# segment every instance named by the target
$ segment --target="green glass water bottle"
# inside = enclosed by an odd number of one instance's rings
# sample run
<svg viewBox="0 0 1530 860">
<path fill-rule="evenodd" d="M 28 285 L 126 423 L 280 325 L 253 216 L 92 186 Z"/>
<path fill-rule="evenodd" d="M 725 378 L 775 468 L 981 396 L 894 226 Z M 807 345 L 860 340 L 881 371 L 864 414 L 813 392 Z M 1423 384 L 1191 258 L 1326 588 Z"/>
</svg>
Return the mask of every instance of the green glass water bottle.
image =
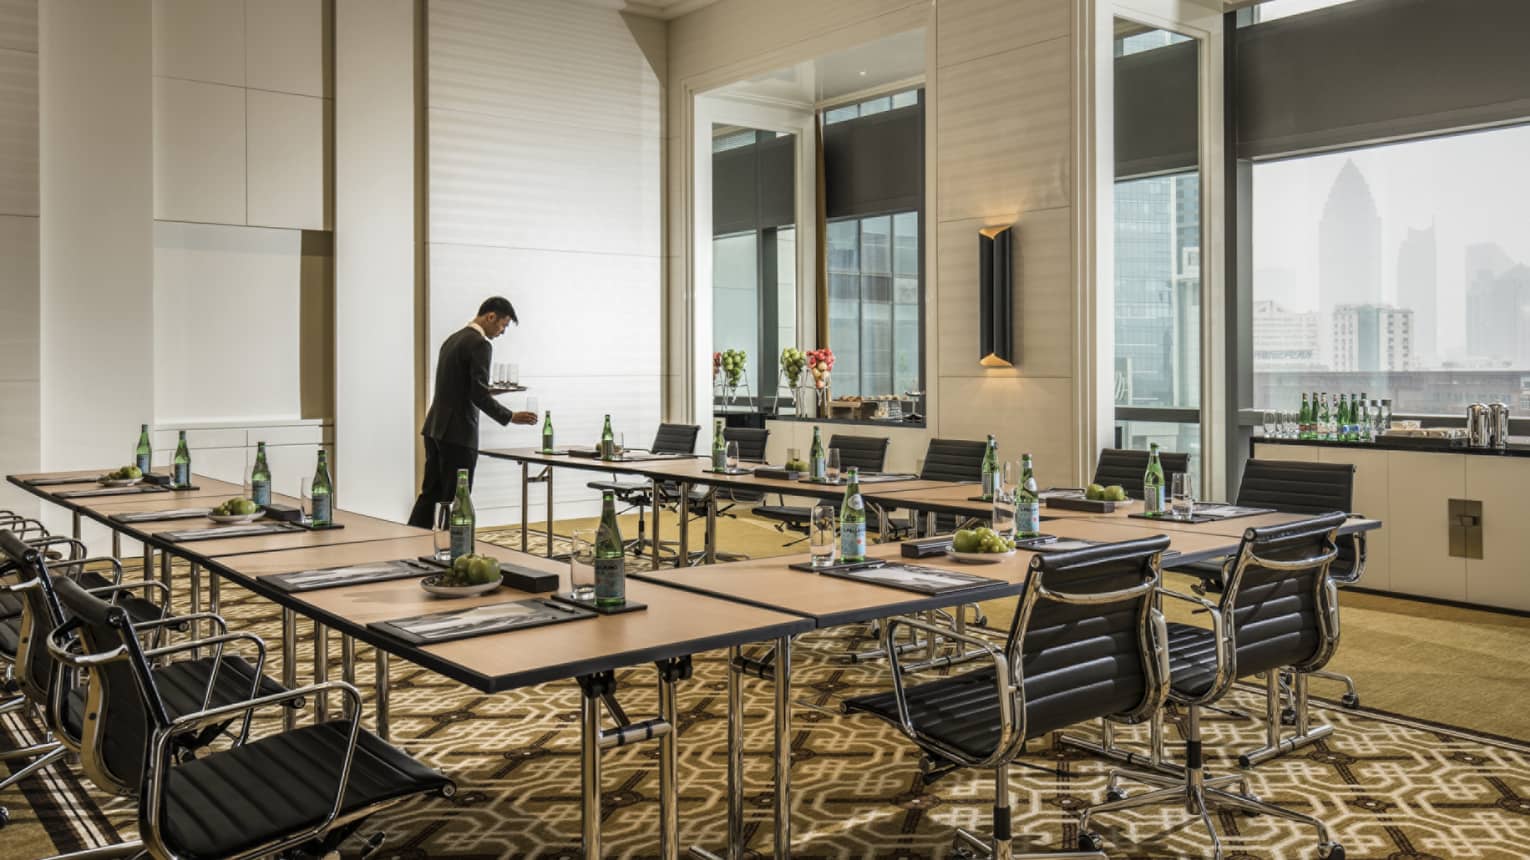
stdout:
<svg viewBox="0 0 1530 860">
<path fill-rule="evenodd" d="M 604 425 L 600 442 L 600 458 L 605 461 L 615 460 L 614 435 L 612 430 L 610 414 L 606 414 L 604 418 Z"/>
<path fill-rule="evenodd" d="M 727 467 L 726 442 L 724 435 L 724 423 L 720 419 L 715 421 L 714 434 L 711 451 L 711 466 L 714 471 L 725 471 Z"/>
<path fill-rule="evenodd" d="M 1038 485 L 1034 475 L 1033 461 L 1031 453 L 1024 453 L 1022 459 L 1021 482 L 1016 492 L 1015 513 L 1017 536 L 1021 538 L 1037 537 L 1040 533 L 1040 502 Z"/>
<path fill-rule="evenodd" d="M 551 454 L 554 450 L 554 432 L 549 409 L 545 414 L 544 424 L 542 430 L 542 453 L 547 454 Z"/>
<path fill-rule="evenodd" d="M 865 560 L 867 543 L 866 532 L 866 514 L 859 484 L 857 467 L 851 466 L 847 472 L 847 485 L 840 513 L 839 533 L 841 562 L 859 562 Z"/>
<path fill-rule="evenodd" d="M 191 460 L 185 430 L 179 431 L 178 444 L 172 462 L 172 484 L 177 487 L 188 487 L 192 484 L 190 478 L 191 472 Z"/>
<path fill-rule="evenodd" d="M 467 469 L 458 469 L 456 493 L 449 511 L 450 545 L 450 554 L 453 561 L 461 556 L 473 554 L 476 544 L 476 516 L 471 497 L 469 473 Z"/>
<path fill-rule="evenodd" d="M 1312 408 L 1309 402 L 1307 393 L 1303 392 L 1298 421 L 1298 439 L 1311 439 Z"/>
<path fill-rule="evenodd" d="M 597 528 L 594 551 L 595 587 L 595 604 L 602 606 L 619 606 L 625 603 L 625 551 L 616 515 L 613 491 L 603 491 L 601 520 Z"/>
<path fill-rule="evenodd" d="M 327 455 L 323 448 L 318 451 L 316 468 L 311 487 L 311 525 L 315 527 L 325 527 L 331 525 L 333 513 L 333 488 L 327 464 Z"/>
<path fill-rule="evenodd" d="M 1149 461 L 1144 477 L 1144 514 L 1155 517 L 1163 514 L 1166 508 L 1165 495 L 1165 478 L 1159 457 L 1159 447 L 1157 443 L 1150 444 Z"/>
<path fill-rule="evenodd" d="M 257 453 L 251 476 L 251 496 L 255 504 L 263 507 L 271 505 L 271 476 L 267 460 L 266 445 L 264 441 L 259 441 L 257 445 Z"/>
<path fill-rule="evenodd" d="M 827 481 L 827 466 L 825 450 L 823 445 L 819 428 L 815 426 L 813 432 L 813 441 L 810 449 L 809 464 L 809 476 L 813 481 Z"/>
<path fill-rule="evenodd" d="M 147 474 L 151 469 L 152 449 L 147 424 L 142 424 L 140 435 L 137 443 L 135 464 L 141 473 Z"/>
<path fill-rule="evenodd" d="M 987 501 L 992 501 L 998 486 L 1000 471 L 996 440 L 994 434 L 989 434 L 981 469 L 982 498 Z"/>
</svg>

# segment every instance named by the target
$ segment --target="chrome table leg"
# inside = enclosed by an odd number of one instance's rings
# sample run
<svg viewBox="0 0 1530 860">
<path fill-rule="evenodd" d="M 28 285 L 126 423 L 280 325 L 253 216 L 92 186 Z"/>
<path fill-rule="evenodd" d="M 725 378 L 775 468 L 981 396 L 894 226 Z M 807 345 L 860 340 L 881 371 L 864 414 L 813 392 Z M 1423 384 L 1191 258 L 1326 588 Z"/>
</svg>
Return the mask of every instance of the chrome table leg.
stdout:
<svg viewBox="0 0 1530 860">
<path fill-rule="evenodd" d="M 111 533 L 112 547 L 112 557 L 120 559 L 122 555 L 122 550 L 121 533 L 114 528 Z"/>
<path fill-rule="evenodd" d="M 315 620 L 314 630 L 313 683 L 318 684 L 328 681 L 328 642 L 327 629 Z M 315 694 L 314 717 L 316 724 L 328 721 L 328 696 L 324 690 Z"/>
<path fill-rule="evenodd" d="M 154 569 L 153 564 L 154 552 L 153 548 L 149 543 L 145 542 L 142 546 L 143 564 L 143 578 L 147 581 L 152 581 L 154 578 Z"/>
<path fill-rule="evenodd" d="M 529 515 L 528 511 L 529 497 L 529 462 L 522 460 L 521 465 L 521 544 L 520 549 L 523 553 L 528 551 L 529 525 Z"/>
<path fill-rule="evenodd" d="M 189 574 L 189 604 L 191 613 L 195 614 L 201 612 L 201 569 L 199 565 L 191 562 Z M 194 639 L 201 638 L 201 621 L 193 621 L 191 633 Z M 191 652 L 193 659 L 197 659 L 200 654 L 200 648 L 194 647 Z"/>
<path fill-rule="evenodd" d="M 679 855 L 678 838 L 678 808 L 676 735 L 678 731 L 675 682 L 681 675 L 678 661 L 665 661 L 658 665 L 658 719 L 669 725 L 671 729 L 659 737 L 660 827 L 660 857 L 664 860 L 677 860 Z"/>
<path fill-rule="evenodd" d="M 586 686 L 581 678 L 581 752 L 582 840 L 583 856 L 589 860 L 601 857 L 601 764 L 600 760 L 601 706 L 599 695 Z"/>
<path fill-rule="evenodd" d="M 355 686 L 355 641 L 353 637 L 341 634 L 342 663 L 342 680 L 348 684 Z M 352 700 L 346 696 L 343 712 L 346 718 L 353 718 L 357 716 L 352 711 Z"/>
<path fill-rule="evenodd" d="M 789 636 L 779 638 L 776 643 L 774 666 L 775 720 L 775 789 L 774 796 L 775 830 L 774 856 L 779 860 L 791 857 L 791 831 L 790 774 L 791 767 L 790 662 L 791 640 Z"/>
<path fill-rule="evenodd" d="M 282 680 L 285 687 L 290 690 L 297 686 L 296 673 L 296 615 L 294 610 L 285 608 L 282 611 Z M 289 731 L 296 727 L 297 710 L 287 707 L 284 711 L 285 729 Z"/>
<path fill-rule="evenodd" d="M 80 540 L 82 536 L 82 515 L 78 510 L 72 511 L 72 537 L 76 540 Z"/>
<path fill-rule="evenodd" d="M 714 488 L 708 493 L 706 507 L 706 529 L 705 560 L 706 564 L 716 564 L 717 532 L 717 518 L 716 489 Z"/>
<path fill-rule="evenodd" d="M 375 713 L 375 726 L 377 735 L 385 741 L 389 739 L 391 731 L 389 712 L 389 696 L 390 692 L 389 673 L 389 653 L 380 648 L 375 648 L 375 668 L 376 676 L 374 681 L 375 699 L 374 707 Z"/>
<path fill-rule="evenodd" d="M 171 574 L 172 570 L 172 559 L 171 554 L 167 551 L 161 551 L 160 556 L 160 569 L 161 579 L 165 586 L 165 597 L 168 605 L 173 605 L 173 582 Z"/>
<path fill-rule="evenodd" d="M 553 546 L 554 534 L 554 502 L 553 469 L 549 465 L 544 471 L 544 475 L 546 482 L 546 535 L 547 545 L 545 554 L 547 558 L 552 558 L 554 554 Z"/>
<path fill-rule="evenodd" d="M 675 566 L 680 569 L 689 565 L 689 520 L 687 504 L 691 485 L 687 482 L 681 482 L 678 489 L 680 502 L 678 509 L 678 551 Z"/>
</svg>

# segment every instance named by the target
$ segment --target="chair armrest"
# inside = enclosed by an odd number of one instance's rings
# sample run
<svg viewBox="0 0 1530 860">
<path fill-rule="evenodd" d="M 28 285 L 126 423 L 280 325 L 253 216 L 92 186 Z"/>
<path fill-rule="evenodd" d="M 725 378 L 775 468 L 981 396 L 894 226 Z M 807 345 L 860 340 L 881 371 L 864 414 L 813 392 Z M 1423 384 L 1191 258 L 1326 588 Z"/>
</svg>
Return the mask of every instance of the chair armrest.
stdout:
<svg viewBox="0 0 1530 860">
<path fill-rule="evenodd" d="M 1225 619 L 1220 608 L 1215 604 L 1201 597 L 1189 595 L 1161 587 L 1156 590 L 1159 595 L 1176 599 L 1190 603 L 1206 611 L 1212 623 L 1212 630 L 1214 641 L 1214 656 L 1216 664 L 1216 677 L 1208 692 L 1193 703 L 1199 704 L 1214 700 L 1224 694 L 1227 686 L 1231 683 L 1232 664 Z"/>
<path fill-rule="evenodd" d="M 1024 734 L 1023 727 L 1016 727 L 1014 689 L 1023 689 L 1023 680 L 1011 678 L 1011 666 L 1004 653 L 985 640 L 905 616 L 896 616 L 885 620 L 883 627 L 883 646 L 888 655 L 901 730 L 913 741 L 923 747 L 936 749 L 942 755 L 970 766 L 985 767 L 1006 761 L 1017 753 L 1016 745 L 1023 742 Z M 910 713 L 904 683 L 904 675 L 914 673 L 903 668 L 895 638 L 896 628 L 905 626 L 964 643 L 986 654 L 993 663 L 995 671 L 995 686 L 999 701 L 1001 730 L 993 752 L 983 759 L 976 760 L 925 735 L 914 723 Z"/>
<path fill-rule="evenodd" d="M 120 583 L 123 575 L 123 568 L 120 560 L 112 556 L 98 556 L 92 557 L 55 561 L 49 563 L 50 572 L 63 568 L 82 568 L 75 573 L 83 573 L 82 565 L 106 562 L 110 565 L 113 572 L 111 580 L 114 585 Z"/>
<path fill-rule="evenodd" d="M 88 549 L 82 541 L 71 537 L 50 535 L 44 534 L 44 536 L 26 540 L 27 545 L 33 548 L 42 549 L 53 546 L 62 545 L 70 546 L 72 558 L 81 558 L 88 554 Z"/>
<path fill-rule="evenodd" d="M 168 626 L 174 627 L 178 630 L 183 630 L 193 621 L 210 621 L 219 635 L 228 633 L 227 621 L 221 616 L 208 612 L 201 612 L 182 615 L 174 615 L 133 624 L 136 633 Z M 164 586 L 156 581 L 152 581 L 145 584 Z"/>
<path fill-rule="evenodd" d="M 172 654 L 209 646 L 213 648 L 212 669 L 208 677 L 202 705 L 205 711 L 210 706 L 213 693 L 222 664 L 224 646 L 231 642 L 241 641 L 254 644 L 257 654 L 249 694 L 252 701 L 259 691 L 266 658 L 266 645 L 260 637 L 247 631 L 221 634 L 197 640 L 191 640 L 145 651 L 144 657 L 151 660 Z"/>
<path fill-rule="evenodd" d="M 163 846 L 160 835 L 165 811 L 164 792 L 167 783 L 166 772 L 171 765 L 174 738 L 243 715 L 247 724 L 255 710 L 332 690 L 339 691 L 349 700 L 350 727 L 344 756 L 336 784 L 336 791 L 327 815 L 309 829 L 300 833 L 281 835 L 290 844 L 300 844 L 325 832 L 340 815 L 360 733 L 362 704 L 360 692 L 352 685 L 341 681 L 330 681 L 180 716 L 156 732 L 143 781 L 141 817 L 146 826 L 145 842 L 152 846 Z"/>
<path fill-rule="evenodd" d="M 126 583 L 118 583 L 85 590 L 91 594 L 105 598 L 133 592 L 141 589 L 146 592 L 155 591 L 159 592 L 160 600 L 154 601 L 163 613 L 168 607 L 170 599 L 170 591 L 168 585 L 159 581 L 142 580 Z M 154 626 L 166 623 L 165 618 L 152 621 L 144 621 L 134 627 Z M 145 594 L 146 599 L 152 599 Z"/>
</svg>

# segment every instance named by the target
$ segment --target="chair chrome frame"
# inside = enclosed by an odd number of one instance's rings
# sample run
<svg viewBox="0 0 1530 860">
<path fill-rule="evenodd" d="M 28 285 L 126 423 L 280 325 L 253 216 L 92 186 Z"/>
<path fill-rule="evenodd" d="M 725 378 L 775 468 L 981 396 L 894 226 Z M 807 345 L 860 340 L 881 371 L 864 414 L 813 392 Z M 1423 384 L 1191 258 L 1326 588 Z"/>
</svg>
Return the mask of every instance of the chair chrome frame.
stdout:
<svg viewBox="0 0 1530 860">
<path fill-rule="evenodd" d="M 993 768 L 995 777 L 994 833 L 990 840 L 958 827 L 954 846 L 1000 860 L 1035 857 L 1068 860 L 1103 860 L 1105 855 L 1093 847 L 1071 852 L 1014 855 L 1010 830 L 1008 765 L 1025 750 L 1027 731 L 1023 648 L 1032 615 L 1042 601 L 1081 606 L 1115 603 L 1153 594 L 1161 585 L 1161 548 L 1149 557 L 1142 582 L 1129 588 L 1097 593 L 1074 593 L 1051 588 L 1046 584 L 1043 557 L 1033 557 L 1016 614 L 1002 651 L 986 640 L 905 616 L 888 618 L 882 626 L 882 641 L 889 660 L 900 730 L 917 745 L 960 767 Z M 987 658 L 994 667 L 1000 719 L 999 741 L 988 755 L 976 758 L 920 730 L 909 710 L 904 676 L 917 672 L 919 667 L 903 666 L 895 638 L 901 626 L 955 641 L 974 649 L 977 659 Z M 1143 700 L 1131 711 L 1111 716 L 1120 723 L 1135 724 L 1151 718 L 1160 711 L 1169 691 L 1168 639 L 1165 619 L 1153 600 L 1143 599 L 1136 624 L 1145 688 Z M 923 766 L 929 771 L 944 767 L 928 758 Z M 1167 539 L 1150 539 L 1167 545 Z"/>
<path fill-rule="evenodd" d="M 1339 640 L 1339 613 L 1336 587 L 1327 572 L 1337 554 L 1336 532 L 1348 515 L 1337 513 L 1270 528 L 1245 530 L 1239 551 L 1226 565 L 1230 570 L 1219 603 L 1159 587 L 1158 595 L 1192 604 L 1210 618 L 1216 670 L 1211 686 L 1199 696 L 1184 696 L 1169 689 L 1169 699 L 1186 708 L 1186 760 L 1182 776 L 1172 776 L 1156 771 L 1110 770 L 1106 802 L 1085 808 L 1080 817 L 1080 846 L 1100 847 L 1100 837 L 1087 829 L 1091 815 L 1169 803 L 1183 803 L 1188 811 L 1199 816 L 1212 842 L 1214 860 L 1223 858 L 1223 847 L 1211 817 L 1212 801 L 1252 814 L 1267 814 L 1310 826 L 1317 830 L 1319 858 L 1344 860 L 1344 847 L 1332 839 L 1326 825 L 1319 819 L 1262 801 L 1249 792 L 1246 777 L 1240 774 L 1208 779 L 1204 771 L 1200 733 L 1200 709 L 1221 699 L 1237 679 L 1237 627 L 1234 616 L 1245 573 L 1252 567 L 1276 571 L 1316 570 L 1314 577 L 1316 621 L 1321 641 L 1311 657 L 1291 667 L 1297 674 L 1298 697 L 1305 703 L 1305 673 L 1321 668 L 1333 655 Z M 1292 539 L 1321 536 L 1325 548 L 1315 556 L 1284 560 L 1257 554 L 1257 541 L 1287 535 Z M 1148 784 L 1156 789 L 1128 798 L 1118 787 L 1125 778 Z M 1268 672 L 1271 708 L 1276 700 L 1277 671 Z M 1162 731 L 1154 731 L 1154 743 L 1161 743 Z M 1225 789 L 1234 783 L 1241 787 L 1237 793 Z M 1161 755 L 1161 749 L 1154 749 L 1155 762 Z"/>
</svg>

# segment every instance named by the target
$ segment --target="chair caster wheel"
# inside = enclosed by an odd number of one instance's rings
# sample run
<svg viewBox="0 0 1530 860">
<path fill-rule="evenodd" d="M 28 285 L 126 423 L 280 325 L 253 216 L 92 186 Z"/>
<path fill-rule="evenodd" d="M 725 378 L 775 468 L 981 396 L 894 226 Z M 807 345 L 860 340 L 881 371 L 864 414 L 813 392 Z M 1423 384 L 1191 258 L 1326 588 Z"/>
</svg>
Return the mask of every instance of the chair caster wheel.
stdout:
<svg viewBox="0 0 1530 860">
<path fill-rule="evenodd" d="M 1098 852 L 1103 851 L 1104 845 L 1103 840 L 1098 833 L 1088 832 L 1080 832 L 1078 838 L 1078 849 L 1081 851 L 1089 851 Z"/>
<path fill-rule="evenodd" d="M 1319 846 L 1319 851 L 1318 855 L 1321 860 L 1345 860 L 1345 850 L 1341 843 L 1324 843 Z"/>
<path fill-rule="evenodd" d="M 1248 818 L 1252 818 L 1257 817 L 1261 813 L 1251 810 L 1244 809 L 1246 810 L 1242 810 L 1243 815 Z M 1259 801 L 1258 796 L 1251 794 L 1243 795 L 1250 800 L 1257 802 Z"/>
<path fill-rule="evenodd" d="M 0 828 L 4 828 L 10 821 L 10 814 L 8 808 L 4 807 L 0 807 Z"/>
<path fill-rule="evenodd" d="M 379 831 L 365 838 L 361 849 L 358 856 L 363 859 L 369 857 L 377 851 L 383 844 L 386 838 L 386 833 Z"/>
<path fill-rule="evenodd" d="M 1107 802 L 1115 802 L 1123 800 L 1127 798 L 1127 793 L 1124 789 L 1117 787 L 1107 788 L 1106 795 Z"/>
<path fill-rule="evenodd" d="M 1356 709 L 1360 707 L 1360 701 L 1358 695 L 1346 693 L 1341 698 L 1341 704 L 1345 707 L 1351 709 Z"/>
<path fill-rule="evenodd" d="M 1294 709 L 1290 708 L 1284 708 L 1281 714 L 1281 723 L 1285 726 L 1292 726 L 1296 724 L 1296 713 Z"/>
</svg>

